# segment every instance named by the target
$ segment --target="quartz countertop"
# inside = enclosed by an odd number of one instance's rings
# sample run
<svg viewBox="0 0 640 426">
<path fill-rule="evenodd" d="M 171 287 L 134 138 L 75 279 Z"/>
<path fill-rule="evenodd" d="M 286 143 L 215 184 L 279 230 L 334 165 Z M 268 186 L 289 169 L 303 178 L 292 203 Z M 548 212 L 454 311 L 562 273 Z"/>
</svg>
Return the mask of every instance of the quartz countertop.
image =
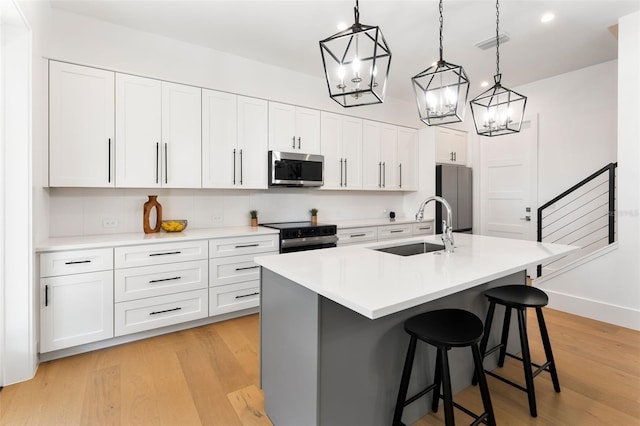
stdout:
<svg viewBox="0 0 640 426">
<path fill-rule="evenodd" d="M 375 319 L 413 307 L 520 271 L 537 264 L 559 258 L 579 248 L 572 246 L 454 233 L 455 253 L 434 252 L 409 256 L 401 256 L 377 251 L 372 248 L 388 247 L 424 241 L 441 244 L 440 236 L 425 236 L 353 246 L 347 246 L 320 250 L 256 257 L 256 263 L 318 294 L 344 306 L 370 319 Z"/>
<path fill-rule="evenodd" d="M 130 233 L 84 236 L 50 238 L 35 245 L 38 252 L 97 248 L 159 243 L 198 240 L 214 238 L 220 238 L 246 236 L 265 234 L 278 234 L 279 230 L 263 227 L 239 226 L 241 227 L 228 227 L 193 229 L 186 229 L 181 232 L 174 232 L 170 233 L 162 231 L 157 233 L 147 234 L 141 233 Z"/>
</svg>

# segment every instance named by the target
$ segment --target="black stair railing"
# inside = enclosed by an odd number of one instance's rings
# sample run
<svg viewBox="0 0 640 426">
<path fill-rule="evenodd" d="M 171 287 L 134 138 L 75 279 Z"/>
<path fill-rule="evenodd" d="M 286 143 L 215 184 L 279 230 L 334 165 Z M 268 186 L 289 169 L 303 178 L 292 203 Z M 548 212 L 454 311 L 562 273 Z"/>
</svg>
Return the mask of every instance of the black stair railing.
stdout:
<svg viewBox="0 0 640 426">
<path fill-rule="evenodd" d="M 600 241 L 586 240 L 590 235 L 602 230 L 606 230 L 606 234 L 603 238 L 608 240 L 608 244 L 614 243 L 615 239 L 616 171 L 617 163 L 610 163 L 546 203 L 537 209 L 537 241 L 559 242 L 578 245 L 585 248 Z M 572 198 L 555 211 L 545 215 L 545 211 L 561 201 Z M 599 183 L 595 180 L 608 173 L 607 179 Z M 537 277 L 542 276 L 542 265 L 537 266 Z"/>
</svg>

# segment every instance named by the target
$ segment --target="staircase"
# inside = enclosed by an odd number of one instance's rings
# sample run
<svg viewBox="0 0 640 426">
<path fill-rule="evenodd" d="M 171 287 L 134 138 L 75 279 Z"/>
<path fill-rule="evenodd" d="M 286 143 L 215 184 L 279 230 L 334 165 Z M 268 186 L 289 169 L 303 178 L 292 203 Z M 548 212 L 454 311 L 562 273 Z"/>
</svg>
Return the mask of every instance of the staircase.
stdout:
<svg viewBox="0 0 640 426">
<path fill-rule="evenodd" d="M 617 163 L 610 163 L 538 208 L 537 213 L 537 241 L 580 246 L 581 249 L 565 257 L 546 264 L 538 265 L 537 272 L 537 277 L 557 271 L 591 254 L 608 246 L 616 241 L 616 177 Z"/>
</svg>

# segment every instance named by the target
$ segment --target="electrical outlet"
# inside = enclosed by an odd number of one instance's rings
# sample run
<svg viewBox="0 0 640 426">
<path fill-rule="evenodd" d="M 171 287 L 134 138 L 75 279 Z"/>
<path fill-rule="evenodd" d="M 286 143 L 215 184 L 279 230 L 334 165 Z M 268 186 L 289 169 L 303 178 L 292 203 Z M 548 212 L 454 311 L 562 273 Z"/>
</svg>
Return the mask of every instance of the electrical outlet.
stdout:
<svg viewBox="0 0 640 426">
<path fill-rule="evenodd" d="M 222 214 L 215 214 L 211 216 L 211 221 L 214 223 L 218 223 L 223 222 L 223 218 Z"/>
<path fill-rule="evenodd" d="M 102 224 L 103 228 L 114 228 L 118 226 L 118 220 L 114 218 L 111 218 L 107 219 L 103 219 Z"/>
</svg>

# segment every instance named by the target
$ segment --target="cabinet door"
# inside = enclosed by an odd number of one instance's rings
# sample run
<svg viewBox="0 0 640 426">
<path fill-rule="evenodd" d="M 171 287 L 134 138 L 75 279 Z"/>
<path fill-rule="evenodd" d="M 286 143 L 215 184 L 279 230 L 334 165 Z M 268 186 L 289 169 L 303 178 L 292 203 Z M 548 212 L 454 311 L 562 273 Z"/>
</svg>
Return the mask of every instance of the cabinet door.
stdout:
<svg viewBox="0 0 640 426">
<path fill-rule="evenodd" d="M 437 127 L 435 134 L 436 156 L 436 163 L 464 165 L 466 164 L 467 141 L 467 133 L 463 131 L 459 131 L 442 127 Z"/>
<path fill-rule="evenodd" d="M 202 94 L 202 187 L 207 188 L 233 188 L 236 184 L 236 167 L 235 163 L 237 154 L 236 147 L 238 137 L 237 96 L 232 94 L 203 89 Z"/>
<path fill-rule="evenodd" d="M 201 188 L 201 88 L 166 82 L 162 82 L 162 156 L 163 160 L 162 181 L 162 186 L 169 188 Z"/>
<path fill-rule="evenodd" d="M 49 185 L 53 187 L 58 186 L 83 187 L 113 187 L 115 182 L 113 173 L 114 165 L 114 73 L 97 69 L 50 61 L 49 70 Z"/>
<path fill-rule="evenodd" d="M 121 187 L 137 187 L 152 188 L 161 186 L 161 82 L 158 80 L 117 73 L 116 78 L 116 186 Z"/>
<path fill-rule="evenodd" d="M 238 162 L 236 168 L 240 175 L 237 179 L 241 188 L 256 189 L 267 189 L 267 166 L 268 112 L 267 101 L 253 98 L 238 96 L 238 139 L 237 146 L 239 150 L 236 157 Z"/>
<path fill-rule="evenodd" d="M 295 111 L 296 129 L 295 135 L 296 139 L 296 151 L 306 154 L 320 154 L 320 111 L 306 108 L 296 107 Z"/>
<path fill-rule="evenodd" d="M 380 155 L 380 160 L 382 163 L 382 188 L 388 190 L 398 190 L 397 179 L 397 130 L 396 126 L 383 124 L 381 126 Z"/>
<path fill-rule="evenodd" d="M 295 133 L 295 107 L 291 105 L 269 102 L 269 114 L 268 121 L 269 133 L 268 144 L 269 150 L 278 151 L 291 152 L 297 149 L 297 141 Z"/>
<path fill-rule="evenodd" d="M 398 128 L 397 152 L 398 158 L 398 173 L 396 182 L 399 189 L 406 190 L 418 190 L 417 179 L 417 169 L 418 163 L 417 158 L 418 156 L 417 143 L 418 134 L 417 130 L 405 128 Z"/>
<path fill-rule="evenodd" d="M 344 158 L 342 154 L 343 120 L 341 115 L 326 112 L 322 112 L 321 117 L 321 152 L 324 157 L 324 182 L 323 189 L 342 189 L 344 184 Z"/>
<path fill-rule="evenodd" d="M 380 158 L 380 151 L 381 129 L 380 123 L 364 120 L 363 123 L 363 146 L 362 165 L 363 189 L 373 189 L 378 190 L 382 189 L 382 164 Z"/>
<path fill-rule="evenodd" d="M 98 272 L 45 278 L 41 279 L 41 328 L 40 351 L 47 352 L 97 341 L 113 337 L 113 275 L 112 271 Z"/>
<path fill-rule="evenodd" d="M 363 185 L 362 175 L 363 147 L 363 131 L 362 120 L 356 118 L 344 116 L 342 126 L 342 155 L 344 159 L 344 187 L 348 189 L 362 189 Z"/>
</svg>

